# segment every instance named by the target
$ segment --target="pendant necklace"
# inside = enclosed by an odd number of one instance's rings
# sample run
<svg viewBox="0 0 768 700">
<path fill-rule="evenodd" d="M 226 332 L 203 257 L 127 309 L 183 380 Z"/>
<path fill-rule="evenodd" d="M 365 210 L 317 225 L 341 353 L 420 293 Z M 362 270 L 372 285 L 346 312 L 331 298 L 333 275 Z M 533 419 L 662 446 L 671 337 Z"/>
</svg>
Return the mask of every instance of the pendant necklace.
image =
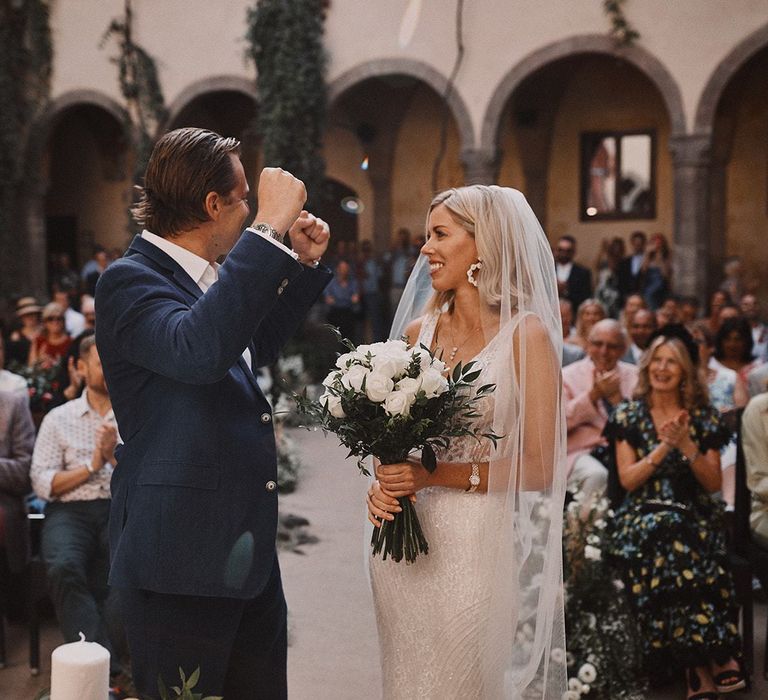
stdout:
<svg viewBox="0 0 768 700">
<path fill-rule="evenodd" d="M 456 344 L 455 342 L 453 328 L 451 323 L 451 336 L 452 346 L 449 355 L 449 362 L 453 362 L 454 359 L 458 351 L 476 331 L 478 331 L 482 328 L 479 326 L 475 327 L 468 333 L 460 343 Z"/>
</svg>

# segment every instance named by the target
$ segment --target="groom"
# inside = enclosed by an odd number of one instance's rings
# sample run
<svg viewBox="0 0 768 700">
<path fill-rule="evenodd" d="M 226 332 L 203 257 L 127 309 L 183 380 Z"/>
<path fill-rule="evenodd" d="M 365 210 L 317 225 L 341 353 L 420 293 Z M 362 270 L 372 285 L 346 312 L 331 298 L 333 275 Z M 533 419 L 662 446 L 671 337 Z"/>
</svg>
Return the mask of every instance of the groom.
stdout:
<svg viewBox="0 0 768 700">
<path fill-rule="evenodd" d="M 239 142 L 205 130 L 188 128 L 169 132 L 157 142 L 148 164 L 141 199 L 132 214 L 146 230 L 134 239 L 124 257 L 104 271 L 97 286 L 97 341 L 122 441 L 112 482 L 110 584 L 119 590 L 135 683 L 142 696 L 158 697 L 158 674 L 167 686 L 180 684 L 179 667 L 189 676 L 199 666 L 201 673 L 195 692 L 238 698 L 278 699 L 286 696 L 286 608 L 275 549 L 277 513 L 276 456 L 271 410 L 253 375 L 258 366 L 271 364 L 332 276 L 318 261 L 329 243 L 328 226 L 301 209 L 307 197 L 303 183 L 281 169 L 266 168 L 259 177 L 257 214 L 253 225 L 240 233 L 248 211 L 248 186 L 239 157 Z M 288 230 L 293 251 L 281 243 Z M 215 261 L 227 254 L 221 267 Z"/>
</svg>

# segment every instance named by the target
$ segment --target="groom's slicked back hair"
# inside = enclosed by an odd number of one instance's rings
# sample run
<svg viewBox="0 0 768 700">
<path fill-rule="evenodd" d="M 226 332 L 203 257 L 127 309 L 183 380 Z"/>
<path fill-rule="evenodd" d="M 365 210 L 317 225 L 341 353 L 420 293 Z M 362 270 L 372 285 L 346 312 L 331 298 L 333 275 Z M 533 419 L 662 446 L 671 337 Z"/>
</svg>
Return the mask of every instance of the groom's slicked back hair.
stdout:
<svg viewBox="0 0 768 700">
<path fill-rule="evenodd" d="M 130 210 L 138 223 L 157 235 L 168 237 L 189 229 L 209 219 L 205 209 L 205 198 L 210 191 L 225 197 L 230 194 L 237 184 L 230 155 L 240 156 L 240 143 L 237 139 L 224 137 L 211 131 L 197 128 L 182 128 L 168 132 L 159 139 L 151 154 L 144 178 L 144 187 L 139 187 L 140 199 Z"/>
</svg>

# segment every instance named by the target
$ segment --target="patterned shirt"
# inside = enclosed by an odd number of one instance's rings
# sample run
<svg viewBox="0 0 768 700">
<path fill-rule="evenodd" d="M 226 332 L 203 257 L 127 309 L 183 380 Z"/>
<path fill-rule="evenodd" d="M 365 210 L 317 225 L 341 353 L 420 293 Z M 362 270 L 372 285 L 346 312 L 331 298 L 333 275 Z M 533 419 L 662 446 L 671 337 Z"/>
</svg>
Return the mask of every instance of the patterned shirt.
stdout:
<svg viewBox="0 0 768 700">
<path fill-rule="evenodd" d="M 51 484 L 56 474 L 61 471 L 76 470 L 90 465 L 95 447 L 96 431 L 102 423 L 116 424 L 112 409 L 103 417 L 88 404 L 86 389 L 80 397 L 54 409 L 43 419 L 34 449 L 30 474 L 34 491 L 42 499 L 61 502 L 82 501 L 111 498 L 110 483 L 113 467 L 108 463 L 84 483 L 58 496 L 51 496 Z"/>
</svg>

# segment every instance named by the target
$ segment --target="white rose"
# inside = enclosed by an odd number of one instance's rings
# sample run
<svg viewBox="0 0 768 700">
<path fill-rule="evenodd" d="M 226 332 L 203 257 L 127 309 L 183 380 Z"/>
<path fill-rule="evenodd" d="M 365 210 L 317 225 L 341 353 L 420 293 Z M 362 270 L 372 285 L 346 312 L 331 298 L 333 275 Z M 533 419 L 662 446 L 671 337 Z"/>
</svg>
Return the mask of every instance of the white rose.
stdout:
<svg viewBox="0 0 768 700">
<path fill-rule="evenodd" d="M 422 389 L 425 391 L 427 398 L 433 398 L 445 392 L 448 387 L 448 381 L 440 372 L 433 367 L 431 367 L 422 375 Z"/>
<path fill-rule="evenodd" d="M 601 550 L 598 548 L 591 545 L 585 545 L 584 551 L 584 555 L 586 559 L 597 561 L 601 560 Z"/>
<path fill-rule="evenodd" d="M 562 700 L 579 700 L 581 695 L 577 692 L 572 690 L 566 690 L 562 696 Z"/>
<path fill-rule="evenodd" d="M 341 405 L 341 398 L 332 394 L 324 394 L 319 399 L 320 403 L 326 406 L 332 417 L 339 418 L 344 418 L 346 415 Z"/>
<path fill-rule="evenodd" d="M 355 353 L 351 352 L 342 354 L 338 357 L 336 363 L 336 367 L 340 369 L 346 369 L 349 364 L 354 360 L 357 359 Z"/>
<path fill-rule="evenodd" d="M 414 398 L 409 394 L 405 392 L 395 390 L 387 396 L 384 402 L 384 410 L 390 415 L 408 415 Z"/>
<path fill-rule="evenodd" d="M 580 679 L 575 677 L 573 678 L 569 678 L 568 683 L 568 690 L 574 691 L 580 695 L 582 688 L 582 683 Z"/>
<path fill-rule="evenodd" d="M 581 694 L 584 695 L 588 695 L 592 687 L 588 684 L 584 684 L 582 685 Z"/>
<path fill-rule="evenodd" d="M 597 676 L 597 672 L 595 667 L 590 663 L 586 663 L 579 668 L 578 674 L 579 680 L 584 683 L 592 683 L 596 680 Z"/>
<path fill-rule="evenodd" d="M 594 534 L 589 534 L 586 539 L 587 543 L 593 545 L 598 545 L 600 542 L 600 538 Z"/>
<path fill-rule="evenodd" d="M 324 379 L 322 382 L 323 386 L 329 387 L 333 385 L 340 373 L 336 371 L 331 371 Z"/>
<path fill-rule="evenodd" d="M 369 373 L 367 369 L 361 365 L 356 364 L 350 367 L 348 371 L 342 375 L 341 380 L 342 384 L 347 388 L 351 388 L 359 392 L 361 389 L 363 382 Z"/>
<path fill-rule="evenodd" d="M 365 391 L 367 396 L 371 401 L 379 403 L 384 401 L 389 394 L 393 391 L 394 383 L 391 378 L 378 372 L 374 371 L 369 374 L 366 381 L 366 387 Z"/>
<path fill-rule="evenodd" d="M 410 362 L 410 357 L 408 353 L 397 348 L 386 348 L 385 350 L 374 356 L 371 362 L 373 370 L 392 378 L 400 377 L 404 374 Z"/>
<path fill-rule="evenodd" d="M 405 377 L 398 382 L 395 388 L 398 391 L 406 392 L 409 395 L 414 398 L 421 388 L 421 380 L 407 377 Z"/>
</svg>

